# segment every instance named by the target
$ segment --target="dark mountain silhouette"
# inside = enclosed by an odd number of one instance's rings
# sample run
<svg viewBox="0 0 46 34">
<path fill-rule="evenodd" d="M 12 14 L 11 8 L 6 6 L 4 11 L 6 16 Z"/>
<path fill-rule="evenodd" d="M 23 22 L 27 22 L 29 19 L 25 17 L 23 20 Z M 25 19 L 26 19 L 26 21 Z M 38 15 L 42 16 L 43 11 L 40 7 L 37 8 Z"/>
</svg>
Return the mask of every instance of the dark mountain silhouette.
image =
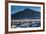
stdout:
<svg viewBox="0 0 46 34">
<path fill-rule="evenodd" d="M 11 19 L 40 19 L 40 12 L 36 11 L 35 11 L 31 9 L 26 8 L 26 9 L 23 10 L 18 12 L 11 15 Z"/>
</svg>

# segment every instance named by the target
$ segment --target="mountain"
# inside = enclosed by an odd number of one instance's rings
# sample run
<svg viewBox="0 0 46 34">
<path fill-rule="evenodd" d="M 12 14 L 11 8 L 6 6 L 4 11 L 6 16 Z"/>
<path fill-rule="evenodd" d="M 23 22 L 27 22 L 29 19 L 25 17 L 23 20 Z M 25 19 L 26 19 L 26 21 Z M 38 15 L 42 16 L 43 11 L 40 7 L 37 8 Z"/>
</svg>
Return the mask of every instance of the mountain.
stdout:
<svg viewBox="0 0 46 34">
<path fill-rule="evenodd" d="M 27 9 L 21 10 L 23 11 L 18 11 L 18 12 L 11 15 L 11 19 L 40 19 L 40 12 L 36 11 L 35 11 L 31 9 L 25 8 Z"/>
</svg>

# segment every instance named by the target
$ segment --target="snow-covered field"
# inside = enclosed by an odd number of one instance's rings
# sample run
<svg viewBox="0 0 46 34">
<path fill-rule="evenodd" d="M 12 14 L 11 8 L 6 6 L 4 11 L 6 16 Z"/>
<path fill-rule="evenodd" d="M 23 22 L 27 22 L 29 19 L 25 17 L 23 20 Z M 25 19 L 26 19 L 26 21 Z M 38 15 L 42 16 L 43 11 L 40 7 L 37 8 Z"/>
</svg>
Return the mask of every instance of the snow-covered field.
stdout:
<svg viewBox="0 0 46 34">
<path fill-rule="evenodd" d="M 40 27 L 41 21 L 40 23 L 40 19 L 33 19 L 29 20 L 31 19 L 27 19 L 25 20 L 11 20 L 11 27 L 14 28 L 23 28 L 34 27 Z"/>
</svg>

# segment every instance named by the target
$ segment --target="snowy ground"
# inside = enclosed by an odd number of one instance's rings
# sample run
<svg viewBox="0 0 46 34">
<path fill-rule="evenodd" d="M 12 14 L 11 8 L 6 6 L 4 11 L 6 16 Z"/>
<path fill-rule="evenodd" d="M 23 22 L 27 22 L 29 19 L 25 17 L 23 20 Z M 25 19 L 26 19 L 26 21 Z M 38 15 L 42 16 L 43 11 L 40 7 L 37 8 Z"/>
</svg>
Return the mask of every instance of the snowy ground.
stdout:
<svg viewBox="0 0 46 34">
<path fill-rule="evenodd" d="M 11 28 L 24 28 L 35 27 L 40 27 L 40 23 L 41 25 L 40 20 L 41 19 L 33 19 L 29 20 L 31 19 L 28 19 L 24 20 L 12 20 L 11 24 Z"/>
</svg>

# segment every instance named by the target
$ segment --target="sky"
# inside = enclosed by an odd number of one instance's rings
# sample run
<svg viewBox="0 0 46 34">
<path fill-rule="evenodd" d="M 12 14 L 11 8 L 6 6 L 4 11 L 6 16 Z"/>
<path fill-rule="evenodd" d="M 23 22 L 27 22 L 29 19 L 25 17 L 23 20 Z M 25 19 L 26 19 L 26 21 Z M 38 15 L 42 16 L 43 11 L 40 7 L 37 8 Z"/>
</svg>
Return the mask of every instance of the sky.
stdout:
<svg viewBox="0 0 46 34">
<path fill-rule="evenodd" d="M 41 8 L 40 7 L 32 6 L 16 6 L 12 5 L 11 8 L 11 14 L 13 14 L 19 11 L 23 10 L 27 8 L 31 9 L 35 11 L 39 11 L 39 13 Z"/>
</svg>

